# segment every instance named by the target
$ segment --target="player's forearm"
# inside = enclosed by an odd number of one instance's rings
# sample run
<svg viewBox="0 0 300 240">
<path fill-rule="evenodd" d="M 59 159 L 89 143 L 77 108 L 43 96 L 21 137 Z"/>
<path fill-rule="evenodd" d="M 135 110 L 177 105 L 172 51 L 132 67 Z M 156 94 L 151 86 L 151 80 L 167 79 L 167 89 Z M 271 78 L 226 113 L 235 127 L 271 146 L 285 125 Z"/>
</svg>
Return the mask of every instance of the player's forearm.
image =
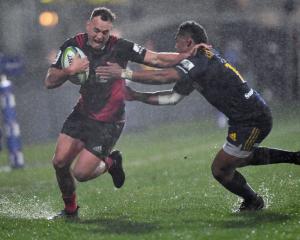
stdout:
<svg viewBox="0 0 300 240">
<path fill-rule="evenodd" d="M 161 70 L 133 71 L 125 69 L 122 72 L 121 77 L 125 79 L 128 79 L 132 81 L 141 83 L 155 85 L 172 83 L 176 82 L 177 79 L 166 70 Z"/>
<path fill-rule="evenodd" d="M 188 57 L 189 57 L 190 54 L 188 53 L 180 53 L 164 52 L 160 52 L 162 53 L 157 53 L 153 60 L 150 64 L 151 65 L 155 67 L 159 67 L 164 68 L 173 66 L 177 64 L 182 60 Z"/>
<path fill-rule="evenodd" d="M 142 102 L 147 104 L 154 105 L 159 105 L 158 98 L 158 97 L 155 93 L 147 92 L 135 92 L 134 98 L 133 98 L 134 100 Z"/>
<path fill-rule="evenodd" d="M 185 97 L 175 92 L 168 90 L 167 91 L 149 92 L 137 92 L 135 91 L 133 98 L 133 99 L 147 104 L 154 105 L 175 105 L 179 102 Z"/>
<path fill-rule="evenodd" d="M 71 73 L 68 68 L 63 69 L 49 68 L 48 72 L 45 79 L 45 85 L 47 89 L 51 89 L 56 88 L 62 85 L 68 78 L 71 74 Z"/>
</svg>

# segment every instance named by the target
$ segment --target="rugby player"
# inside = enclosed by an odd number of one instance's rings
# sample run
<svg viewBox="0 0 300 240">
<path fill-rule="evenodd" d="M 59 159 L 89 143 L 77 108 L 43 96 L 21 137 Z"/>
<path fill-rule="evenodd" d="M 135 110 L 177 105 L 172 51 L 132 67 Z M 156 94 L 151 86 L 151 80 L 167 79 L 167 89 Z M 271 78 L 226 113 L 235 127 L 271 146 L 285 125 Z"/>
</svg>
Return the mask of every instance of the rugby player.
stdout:
<svg viewBox="0 0 300 240">
<path fill-rule="evenodd" d="M 236 170 L 237 168 L 252 165 L 261 165 L 279 163 L 289 163 L 300 164 L 300 152 L 292 152 L 264 147 L 259 147 L 259 145 L 267 136 L 270 132 L 272 127 L 272 115 L 270 109 L 262 97 L 255 90 L 250 87 L 238 71 L 228 62 L 223 58 L 213 49 L 199 49 L 196 55 L 183 60 L 175 67 L 157 70 L 152 70 L 130 71 L 125 69 L 121 69 L 117 64 L 109 64 L 109 66 L 97 68 L 96 74 L 105 79 L 112 79 L 121 77 L 145 84 L 163 84 L 176 82 L 172 90 L 153 92 L 138 92 L 128 88 L 128 94 L 131 100 L 137 100 L 148 104 L 157 105 L 171 105 L 177 103 L 194 90 L 196 90 L 204 96 L 207 101 L 227 116 L 229 125 L 227 137 L 222 149 L 220 149 L 214 159 L 211 167 L 214 178 L 228 190 L 242 198 L 243 202 L 239 208 L 240 211 L 249 210 L 261 210 L 264 206 L 264 200 L 250 186 L 242 174 Z M 178 52 L 182 53 L 190 51 L 196 44 L 208 42 L 206 31 L 201 25 L 194 21 L 188 21 L 181 24 L 176 35 L 176 42 L 175 47 Z"/>
<path fill-rule="evenodd" d="M 125 100 L 124 80 L 120 78 L 113 81 L 107 81 L 96 76 L 95 68 L 106 64 L 107 61 L 114 62 L 126 69 L 127 61 L 131 61 L 157 67 L 166 67 L 174 65 L 193 53 L 159 53 L 148 50 L 130 41 L 110 35 L 116 15 L 108 8 L 102 7 L 93 10 L 89 19 L 86 24 L 86 33 L 82 33 L 66 40 L 62 45 L 55 61 L 48 70 L 45 80 L 45 86 L 49 89 L 56 88 L 62 85 L 73 75 L 89 69 L 89 78 L 80 88 L 80 98 L 72 112 L 65 121 L 58 137 L 54 156 L 52 161 L 64 204 L 64 208 L 56 217 L 76 217 L 78 213 L 74 180 L 81 182 L 87 181 L 97 177 L 107 171 L 111 174 L 115 188 L 121 188 L 125 180 L 125 174 L 122 165 L 122 155 L 118 150 L 112 151 L 124 127 Z M 84 52 L 87 58 L 74 57 L 70 66 L 62 69 L 61 60 L 63 51 L 70 46 L 78 47 Z M 78 157 L 72 169 L 70 164 Z"/>
</svg>

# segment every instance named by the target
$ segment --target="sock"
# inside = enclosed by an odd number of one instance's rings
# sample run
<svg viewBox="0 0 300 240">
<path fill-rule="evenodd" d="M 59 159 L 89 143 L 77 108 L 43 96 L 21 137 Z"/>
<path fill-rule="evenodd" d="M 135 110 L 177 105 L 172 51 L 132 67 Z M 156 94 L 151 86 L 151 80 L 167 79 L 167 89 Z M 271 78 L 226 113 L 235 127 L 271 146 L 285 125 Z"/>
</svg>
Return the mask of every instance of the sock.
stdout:
<svg viewBox="0 0 300 240">
<path fill-rule="evenodd" d="M 273 149 L 269 148 L 259 147 L 254 150 L 252 159 L 250 161 L 250 165 L 263 165 L 281 163 L 295 163 L 299 157 L 299 153 L 295 152 L 291 152 L 283 150 L 277 149 Z"/>
<path fill-rule="evenodd" d="M 65 211 L 69 212 L 70 213 L 71 213 L 75 212 L 77 208 L 76 198 L 76 194 L 75 192 L 70 196 L 63 195 L 62 197 L 65 204 L 65 208 L 64 206 Z"/>
<path fill-rule="evenodd" d="M 110 157 L 106 157 L 105 162 L 108 170 L 109 169 L 110 169 L 114 163 L 113 159 Z"/>
<path fill-rule="evenodd" d="M 256 192 L 252 189 L 246 181 L 246 179 L 237 171 L 235 171 L 234 176 L 230 182 L 224 183 L 221 182 L 221 183 L 226 189 L 239 196 L 243 198 L 244 200 L 249 201 L 256 198 L 257 196 Z"/>
</svg>

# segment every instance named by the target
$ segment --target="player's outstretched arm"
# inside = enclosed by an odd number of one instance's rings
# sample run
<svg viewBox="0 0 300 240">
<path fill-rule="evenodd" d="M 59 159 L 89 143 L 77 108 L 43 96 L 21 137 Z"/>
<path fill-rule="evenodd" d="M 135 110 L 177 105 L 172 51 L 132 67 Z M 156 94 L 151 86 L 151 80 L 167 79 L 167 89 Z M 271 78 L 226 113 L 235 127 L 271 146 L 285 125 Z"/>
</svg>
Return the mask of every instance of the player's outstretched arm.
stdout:
<svg viewBox="0 0 300 240">
<path fill-rule="evenodd" d="M 156 92 L 141 92 L 134 90 L 131 88 L 127 86 L 125 90 L 126 90 L 126 100 L 129 101 L 139 101 L 147 104 L 154 105 L 175 105 L 179 102 L 184 98 L 184 96 L 177 93 L 173 90 L 160 91 Z"/>
<path fill-rule="evenodd" d="M 136 82 L 147 84 L 157 85 L 164 84 L 173 83 L 179 80 L 180 78 L 179 74 L 178 73 L 175 69 L 176 68 L 171 68 L 151 70 L 147 70 L 133 71 L 126 69 L 122 69 L 118 64 L 114 63 L 106 63 L 109 65 L 107 66 L 96 67 L 96 75 L 100 77 L 102 79 L 110 80 L 111 79 L 117 79 L 121 78 L 130 80 Z"/>
<path fill-rule="evenodd" d="M 200 43 L 200 44 L 195 45 L 190 51 L 182 53 L 168 52 L 156 52 L 148 50 L 147 51 L 144 60 L 144 64 L 149 66 L 156 67 L 165 68 L 173 66 L 177 64 L 184 59 L 193 56 L 197 53 L 197 50 L 201 48 L 210 49 L 212 48 L 212 46 L 204 43 Z"/>
</svg>

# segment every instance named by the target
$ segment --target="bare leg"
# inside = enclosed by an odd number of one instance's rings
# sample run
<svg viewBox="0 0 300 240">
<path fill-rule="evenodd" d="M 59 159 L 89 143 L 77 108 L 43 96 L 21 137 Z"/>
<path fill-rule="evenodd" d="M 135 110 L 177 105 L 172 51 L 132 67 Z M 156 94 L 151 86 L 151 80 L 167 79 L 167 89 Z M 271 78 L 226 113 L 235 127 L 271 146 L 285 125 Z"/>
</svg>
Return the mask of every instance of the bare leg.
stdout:
<svg viewBox="0 0 300 240">
<path fill-rule="evenodd" d="M 223 185 L 226 189 L 235 194 L 241 197 L 246 200 L 251 200 L 257 196 L 256 192 L 250 187 L 246 180 L 235 168 L 247 165 L 247 159 L 243 159 L 232 156 L 228 154 L 222 149 L 218 153 L 213 162 L 212 167 L 212 171 L 213 175 L 218 182 Z"/>
<path fill-rule="evenodd" d="M 55 153 L 53 159 L 53 165 L 55 169 L 57 181 L 65 204 L 65 209 L 72 211 L 76 209 L 77 205 L 75 201 L 75 184 L 74 179 L 71 173 L 70 168 L 71 164 L 83 147 L 83 143 L 80 140 L 74 139 L 69 136 L 64 134 L 60 134 L 58 138 Z"/>
<path fill-rule="evenodd" d="M 107 168 L 105 162 L 84 148 L 80 154 L 79 158 L 76 162 L 74 166 L 73 171 L 74 176 L 78 181 L 82 182 L 90 180 L 95 178 L 106 172 Z"/>
</svg>

